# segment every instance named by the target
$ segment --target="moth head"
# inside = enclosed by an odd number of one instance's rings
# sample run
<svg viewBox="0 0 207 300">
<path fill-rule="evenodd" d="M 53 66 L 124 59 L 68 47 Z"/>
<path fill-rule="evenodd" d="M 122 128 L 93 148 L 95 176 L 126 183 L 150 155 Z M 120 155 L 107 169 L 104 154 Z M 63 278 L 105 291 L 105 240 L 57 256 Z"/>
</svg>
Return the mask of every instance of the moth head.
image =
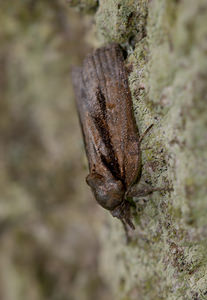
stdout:
<svg viewBox="0 0 207 300">
<path fill-rule="evenodd" d="M 135 228 L 131 220 L 130 209 L 130 203 L 125 200 L 125 190 L 124 186 L 122 182 L 111 177 L 106 179 L 105 177 L 95 173 L 93 174 L 89 174 L 86 179 L 87 183 L 91 188 L 97 201 L 101 206 L 110 211 L 113 216 L 121 220 L 125 227 L 128 225 L 133 229 Z"/>
<path fill-rule="evenodd" d="M 106 209 L 111 211 L 116 207 L 121 204 L 124 198 L 125 192 L 125 190 L 122 182 L 111 177 L 107 178 L 98 174 L 94 173 L 95 174 L 89 174 L 86 179 L 87 184 L 90 186 L 92 190 L 97 202 L 103 207 Z"/>
</svg>

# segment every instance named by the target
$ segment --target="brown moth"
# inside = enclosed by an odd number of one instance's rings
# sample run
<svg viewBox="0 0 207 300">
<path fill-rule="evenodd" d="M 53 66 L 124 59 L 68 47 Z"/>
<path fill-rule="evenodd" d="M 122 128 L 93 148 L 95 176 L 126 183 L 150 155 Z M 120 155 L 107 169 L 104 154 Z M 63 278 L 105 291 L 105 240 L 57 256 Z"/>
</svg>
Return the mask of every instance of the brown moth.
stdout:
<svg viewBox="0 0 207 300">
<path fill-rule="evenodd" d="M 97 201 L 101 206 L 110 211 L 113 216 L 118 218 L 123 222 L 125 229 L 127 224 L 134 229 L 134 225 L 131 221 L 130 212 L 130 203 L 126 200 L 127 193 L 131 187 L 139 177 L 141 166 L 140 138 L 134 117 L 131 95 L 128 83 L 128 78 L 124 63 L 124 59 L 122 51 L 117 44 L 113 44 L 98 49 L 84 60 L 82 68 L 75 68 L 72 73 L 73 82 L 76 98 L 76 102 L 87 156 L 89 164 L 89 174 L 86 179 L 88 185 L 90 186 Z"/>
</svg>

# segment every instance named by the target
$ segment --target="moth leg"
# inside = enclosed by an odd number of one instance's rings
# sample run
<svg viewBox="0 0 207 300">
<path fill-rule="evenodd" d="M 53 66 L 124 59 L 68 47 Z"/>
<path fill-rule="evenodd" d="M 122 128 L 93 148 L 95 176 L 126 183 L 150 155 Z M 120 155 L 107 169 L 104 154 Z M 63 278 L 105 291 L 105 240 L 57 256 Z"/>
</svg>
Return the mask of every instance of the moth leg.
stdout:
<svg viewBox="0 0 207 300">
<path fill-rule="evenodd" d="M 167 191 L 169 192 L 173 190 L 173 188 L 169 186 L 157 188 L 152 188 L 147 186 L 143 186 L 145 187 L 142 187 L 138 189 L 133 189 L 133 188 L 128 191 L 127 190 L 126 196 L 129 197 L 135 197 L 139 198 L 140 197 L 144 197 L 149 195 L 153 193 L 154 192 L 158 191 L 163 192 L 161 191 L 165 192 Z"/>
<path fill-rule="evenodd" d="M 140 145 L 142 141 L 149 131 L 150 131 L 154 124 L 151 124 L 140 137 L 139 140 Z"/>
<path fill-rule="evenodd" d="M 124 228 L 126 240 L 126 244 L 129 244 L 131 241 L 131 237 L 129 233 L 130 233 L 130 230 L 126 223 L 122 220 L 121 221 Z"/>
</svg>

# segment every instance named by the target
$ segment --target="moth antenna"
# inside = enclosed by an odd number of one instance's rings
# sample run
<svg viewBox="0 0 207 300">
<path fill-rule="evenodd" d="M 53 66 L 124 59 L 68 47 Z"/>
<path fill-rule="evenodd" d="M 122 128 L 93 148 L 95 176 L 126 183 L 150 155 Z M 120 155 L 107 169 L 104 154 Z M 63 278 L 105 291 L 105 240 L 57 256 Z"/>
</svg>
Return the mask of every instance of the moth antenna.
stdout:
<svg viewBox="0 0 207 300">
<path fill-rule="evenodd" d="M 130 219 L 126 220 L 125 219 L 121 219 L 121 221 L 123 225 L 126 237 L 126 239 L 127 245 L 131 240 L 131 239 L 129 227 L 134 230 L 135 230 L 135 227 L 133 223 L 132 223 Z"/>
<path fill-rule="evenodd" d="M 135 227 L 133 223 L 130 219 L 127 219 L 126 221 L 129 226 L 132 230 L 135 230 Z"/>
<path fill-rule="evenodd" d="M 155 124 L 151 124 L 140 137 L 139 140 L 140 145 L 142 141 L 147 134 L 152 128 L 154 125 Z"/>
<path fill-rule="evenodd" d="M 122 218 L 121 221 L 123 225 L 125 233 L 127 245 L 129 243 L 131 239 L 129 234 L 129 230 L 126 224 Z"/>
</svg>

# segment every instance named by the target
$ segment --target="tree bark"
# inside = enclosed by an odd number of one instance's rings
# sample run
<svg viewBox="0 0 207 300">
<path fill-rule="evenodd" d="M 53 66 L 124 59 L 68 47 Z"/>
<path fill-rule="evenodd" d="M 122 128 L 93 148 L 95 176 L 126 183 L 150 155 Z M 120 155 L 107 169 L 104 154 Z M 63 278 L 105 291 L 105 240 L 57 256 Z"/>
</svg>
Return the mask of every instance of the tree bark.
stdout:
<svg viewBox="0 0 207 300">
<path fill-rule="evenodd" d="M 129 76 L 129 80 L 134 103 L 134 109 L 139 129 L 142 134 L 152 122 L 154 126 L 149 135 L 145 137 L 142 146 L 143 169 L 140 184 L 147 184 L 155 188 L 170 186 L 174 189 L 170 192 L 156 192 L 148 197 L 137 199 L 134 215 L 136 224 L 136 229 L 132 237 L 132 242 L 127 246 L 121 224 L 116 220 L 108 217 L 111 226 L 107 228 L 103 227 L 101 234 L 102 252 L 100 260 L 100 269 L 113 289 L 116 299 L 206 299 L 207 295 L 207 267 L 206 263 L 207 229 L 207 121 L 207 55 L 207 2 L 202 0 L 195 1 L 191 0 L 176 1 L 168 0 L 151 1 L 109 0 L 100 0 L 98 9 L 95 16 L 97 34 L 102 44 L 114 41 L 120 43 L 128 52 L 127 62 L 132 70 Z"/>
</svg>

